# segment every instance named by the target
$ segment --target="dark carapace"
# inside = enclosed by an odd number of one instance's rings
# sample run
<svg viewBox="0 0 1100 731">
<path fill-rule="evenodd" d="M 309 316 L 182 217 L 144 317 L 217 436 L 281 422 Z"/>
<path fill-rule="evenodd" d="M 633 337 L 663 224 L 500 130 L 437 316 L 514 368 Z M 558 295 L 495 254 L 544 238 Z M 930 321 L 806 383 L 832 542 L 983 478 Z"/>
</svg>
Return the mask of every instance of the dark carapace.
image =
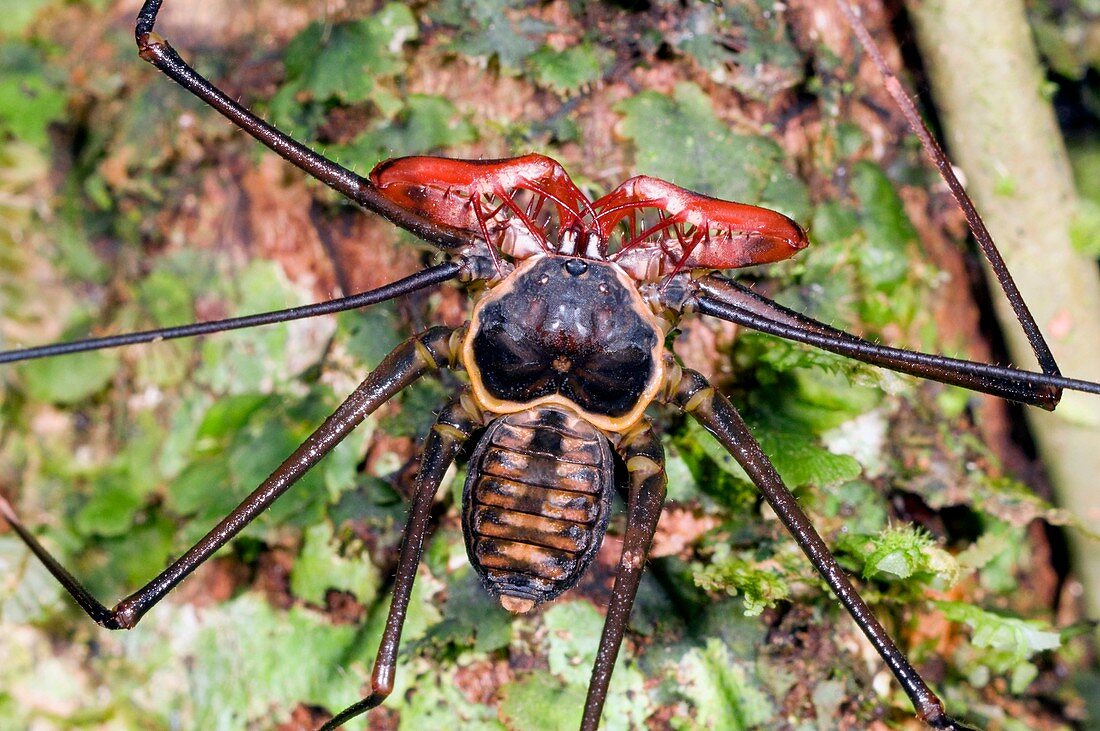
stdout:
<svg viewBox="0 0 1100 731">
<path fill-rule="evenodd" d="M 462 356 L 478 406 L 488 414 L 498 414 L 481 439 L 470 462 L 463 503 L 463 521 L 469 558 L 489 590 L 511 611 L 525 611 L 575 585 L 597 551 L 605 533 L 614 485 L 612 449 L 602 429 L 614 435 L 635 424 L 662 384 L 664 329 L 627 276 L 613 264 L 574 257 L 535 255 L 524 261 L 477 303 L 464 341 Z"/>
</svg>

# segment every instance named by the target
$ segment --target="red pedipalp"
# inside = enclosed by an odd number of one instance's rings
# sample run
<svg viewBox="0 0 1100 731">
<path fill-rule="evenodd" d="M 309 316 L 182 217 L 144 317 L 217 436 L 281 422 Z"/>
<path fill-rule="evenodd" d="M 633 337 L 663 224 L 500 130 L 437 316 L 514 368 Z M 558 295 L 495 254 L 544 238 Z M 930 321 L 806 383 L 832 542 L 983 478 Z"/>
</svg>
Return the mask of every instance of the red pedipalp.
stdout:
<svg viewBox="0 0 1100 731">
<path fill-rule="evenodd" d="M 714 198 L 689 191 L 662 180 L 646 176 L 638 176 L 628 180 L 593 204 L 598 212 L 597 221 L 600 232 L 606 239 L 623 218 L 641 208 L 653 208 L 667 215 L 677 224 L 691 225 L 708 232 L 715 227 L 726 228 L 731 234 L 723 237 L 710 237 L 704 246 L 695 248 L 676 268 L 725 269 L 777 261 L 790 257 L 808 244 L 806 234 L 798 224 L 782 214 L 763 208 Z M 639 240 L 652 235 L 646 231 L 621 248 L 620 254 L 640 244 Z M 654 242 L 662 249 L 661 242 Z"/>
<path fill-rule="evenodd" d="M 484 236 L 483 224 L 488 224 L 504 206 L 525 219 L 514 199 L 520 190 L 552 200 L 558 209 L 559 220 L 563 223 L 580 221 L 582 210 L 591 212 L 591 203 L 572 181 L 559 163 L 543 155 L 532 154 L 519 157 L 497 160 L 465 160 L 420 156 L 387 160 L 376 166 L 368 177 L 382 196 L 402 207 L 425 218 Z M 466 204 L 477 198 L 497 196 L 504 202 L 481 222 Z M 544 238 L 541 231 L 531 223 L 531 232 L 537 238 Z"/>
<path fill-rule="evenodd" d="M 385 198 L 434 222 L 459 228 L 484 238 L 496 260 L 496 251 L 510 245 L 499 235 L 513 216 L 526 227 L 532 240 L 517 249 L 513 238 L 509 253 L 523 258 L 537 251 L 575 253 L 562 234 L 566 229 L 583 238 L 586 256 L 619 262 L 641 280 L 689 269 L 729 269 L 787 259 L 808 244 L 805 232 L 787 216 L 764 208 L 712 198 L 648 176 L 635 176 L 594 202 L 589 201 L 559 163 L 539 154 L 504 159 L 479 161 L 426 157 L 412 157 L 384 161 L 369 176 Z M 550 223 L 536 221 L 547 200 L 552 202 L 558 213 L 557 241 L 550 240 L 555 233 Z M 608 243 L 617 226 L 625 221 L 628 229 L 620 245 L 608 257 Z M 656 211 L 660 222 L 647 227 L 638 215 L 647 210 Z M 521 190 L 539 198 L 523 204 L 519 197 Z M 494 203 L 501 202 L 488 212 L 482 206 L 482 200 Z"/>
</svg>

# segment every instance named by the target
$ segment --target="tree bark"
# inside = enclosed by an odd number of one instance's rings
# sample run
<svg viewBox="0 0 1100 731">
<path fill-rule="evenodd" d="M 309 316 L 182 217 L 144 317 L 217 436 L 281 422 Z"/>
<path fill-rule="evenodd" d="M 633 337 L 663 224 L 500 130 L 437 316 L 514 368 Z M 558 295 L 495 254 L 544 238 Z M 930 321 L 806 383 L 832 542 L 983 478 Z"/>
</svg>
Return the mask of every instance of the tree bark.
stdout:
<svg viewBox="0 0 1100 731">
<path fill-rule="evenodd" d="M 1064 373 L 1092 381 L 1100 380 L 1100 284 L 1095 261 L 1071 249 L 1070 229 L 1078 204 L 1064 143 L 1045 89 L 1045 82 L 1021 0 L 906 0 L 954 161 L 965 171 L 968 189 L 985 219 Z M 1100 472 L 1100 412 L 1094 396 L 1067 392 L 1055 414 L 1027 409 L 1034 438 L 1062 504 L 1088 525 L 1100 518 L 1095 499 L 1096 479 Z M 1087 612 L 1100 613 L 1100 564 L 1083 544 L 1088 539 L 1073 531 L 1069 532 L 1076 569 L 1085 587 Z M 1013 361 L 1026 366 L 1035 360 L 1004 298 L 993 297 Z"/>
</svg>

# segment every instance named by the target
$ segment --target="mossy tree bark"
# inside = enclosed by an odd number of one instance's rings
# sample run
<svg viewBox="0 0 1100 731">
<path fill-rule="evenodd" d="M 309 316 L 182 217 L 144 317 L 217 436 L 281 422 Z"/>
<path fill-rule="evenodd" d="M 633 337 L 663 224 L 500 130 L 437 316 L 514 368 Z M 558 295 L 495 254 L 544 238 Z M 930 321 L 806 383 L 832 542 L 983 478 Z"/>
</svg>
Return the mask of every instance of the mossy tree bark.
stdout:
<svg viewBox="0 0 1100 731">
<path fill-rule="evenodd" d="M 1095 261 L 1071 248 L 1070 229 L 1077 211 L 1077 198 L 1062 136 L 1054 114 L 1021 0 L 907 0 L 954 161 L 966 172 L 967 184 L 1065 374 L 1100 381 L 1100 282 Z M 1100 472 L 1100 411 L 1093 396 L 1069 392 L 1054 414 L 1028 409 L 1033 435 L 1063 504 L 1087 523 L 1096 521 L 1096 477 Z M 1078 572 L 1085 585 L 1089 614 L 1100 612 L 1100 562 L 1083 545 L 1087 539 L 1071 532 Z M 1004 298 L 994 298 L 1013 361 L 1026 366 L 1035 360 Z"/>
</svg>

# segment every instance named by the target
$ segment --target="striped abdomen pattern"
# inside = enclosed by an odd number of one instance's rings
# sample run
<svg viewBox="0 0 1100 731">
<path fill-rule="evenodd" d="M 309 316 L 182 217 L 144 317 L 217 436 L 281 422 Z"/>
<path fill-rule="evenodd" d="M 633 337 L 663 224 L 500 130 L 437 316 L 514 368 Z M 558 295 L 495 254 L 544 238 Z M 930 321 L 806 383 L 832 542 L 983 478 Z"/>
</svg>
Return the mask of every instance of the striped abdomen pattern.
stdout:
<svg viewBox="0 0 1100 731">
<path fill-rule="evenodd" d="M 556 407 L 545 407 L 499 417 L 489 425 L 471 459 L 464 491 L 463 524 L 469 558 L 490 592 L 510 611 L 524 611 L 573 587 L 593 559 L 606 531 L 613 488 L 613 465 L 610 445 L 597 429 L 573 413 Z"/>
</svg>

